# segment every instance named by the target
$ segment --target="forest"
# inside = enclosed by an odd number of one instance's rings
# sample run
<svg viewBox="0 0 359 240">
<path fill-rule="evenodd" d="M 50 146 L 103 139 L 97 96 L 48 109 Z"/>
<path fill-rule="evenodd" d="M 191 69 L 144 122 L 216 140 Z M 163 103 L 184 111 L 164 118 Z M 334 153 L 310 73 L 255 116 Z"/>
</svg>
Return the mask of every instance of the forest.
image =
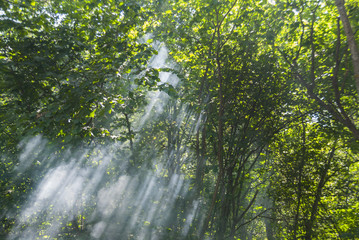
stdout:
<svg viewBox="0 0 359 240">
<path fill-rule="evenodd" d="M 192 240 L 359 239 L 359 0 L 46 0 L 0 0 L 0 239 L 18 240 L 52 239 L 148 240 L 187 239 Z"/>
</svg>

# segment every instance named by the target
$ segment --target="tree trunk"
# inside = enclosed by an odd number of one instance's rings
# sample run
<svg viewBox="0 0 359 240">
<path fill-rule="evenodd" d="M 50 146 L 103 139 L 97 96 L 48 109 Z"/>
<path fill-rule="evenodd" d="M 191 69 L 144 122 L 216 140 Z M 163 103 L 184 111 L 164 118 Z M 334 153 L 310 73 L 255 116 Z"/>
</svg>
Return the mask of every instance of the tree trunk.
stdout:
<svg viewBox="0 0 359 240">
<path fill-rule="evenodd" d="M 293 240 L 297 239 L 297 229 L 298 231 L 300 213 L 301 213 L 300 209 L 302 197 L 302 178 L 306 157 L 306 124 L 303 118 L 302 123 L 302 155 L 301 157 L 298 171 L 299 171 L 298 179 L 297 194 L 297 201 L 296 212 L 294 220 L 294 227 Z"/>
<path fill-rule="evenodd" d="M 341 20 L 343 24 L 345 34 L 347 38 L 348 43 L 351 53 L 352 60 L 353 64 L 354 72 L 355 83 L 358 95 L 359 95 L 359 53 L 357 45 L 355 41 L 355 37 L 349 21 L 349 20 L 344 4 L 344 0 L 335 0 L 335 3 L 339 12 Z"/>
<path fill-rule="evenodd" d="M 199 131 L 198 129 L 197 136 L 197 160 L 196 177 L 196 181 L 197 193 L 199 196 L 201 189 L 202 191 L 203 186 L 204 168 L 205 164 L 206 144 L 206 128 L 205 123 L 204 123 L 202 131 L 201 139 L 200 141 L 200 136 Z M 199 145 L 201 140 L 201 149 L 200 149 Z"/>
<path fill-rule="evenodd" d="M 223 155 L 223 124 L 224 108 L 223 87 L 223 83 L 221 69 L 220 51 L 221 47 L 220 23 L 219 18 L 219 14 L 216 10 L 217 14 L 217 23 L 218 23 L 216 31 L 217 35 L 217 42 L 216 61 L 217 65 L 218 83 L 219 88 L 218 91 L 219 106 L 218 113 L 218 127 L 217 136 L 218 140 L 217 145 L 217 159 L 218 163 L 219 171 L 216 182 L 214 193 L 212 199 L 211 205 L 202 230 L 201 229 L 200 239 L 204 238 L 205 231 L 207 230 L 213 210 L 217 200 L 217 193 L 221 190 L 224 172 Z M 220 228 L 215 236 L 223 235 Z M 222 237 L 218 238 L 222 240 Z"/>
<path fill-rule="evenodd" d="M 329 169 L 336 150 L 335 146 L 334 146 L 325 164 L 324 169 L 321 170 L 320 180 L 317 187 L 314 201 L 312 206 L 311 213 L 309 220 L 307 221 L 305 225 L 306 231 L 305 236 L 305 240 L 311 240 L 312 238 L 313 233 L 313 229 L 318 211 L 319 204 L 321 199 L 323 189 L 327 180 L 328 171 Z"/>
<path fill-rule="evenodd" d="M 273 220 L 271 219 L 265 218 L 264 220 L 266 232 L 267 239 L 270 240 L 275 240 L 273 228 Z M 270 214 L 270 217 L 272 217 L 272 214 Z M 272 212 L 271 210 L 270 212 Z"/>
</svg>

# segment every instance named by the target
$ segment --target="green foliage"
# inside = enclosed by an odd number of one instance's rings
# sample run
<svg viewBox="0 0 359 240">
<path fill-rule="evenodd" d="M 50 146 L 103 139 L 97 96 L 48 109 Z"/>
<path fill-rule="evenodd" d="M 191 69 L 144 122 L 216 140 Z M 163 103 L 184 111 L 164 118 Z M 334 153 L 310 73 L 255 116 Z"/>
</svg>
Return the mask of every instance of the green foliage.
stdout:
<svg viewBox="0 0 359 240">
<path fill-rule="evenodd" d="M 141 22 L 145 21 L 142 11 L 136 4 L 129 2 L 125 4 L 110 1 L 105 4 L 95 1 L 76 2 L 72 3 L 65 1 L 54 1 L 50 2 L 28 3 L 13 2 L 11 9 L 6 10 L 2 19 L 5 23 L 1 33 L 2 37 L 1 45 L 4 50 L 1 54 L 2 68 L 1 80 L 4 87 L 2 108 L 5 113 L 3 117 L 4 125 L 8 128 L 5 132 L 16 135 L 15 129 L 23 128 L 21 135 L 42 133 L 47 136 L 71 139 L 75 138 L 111 136 L 109 121 L 114 118 L 114 113 L 118 114 L 128 109 L 136 109 L 143 101 L 143 86 L 133 90 L 131 85 L 139 72 L 146 68 L 146 62 L 155 53 L 151 46 L 137 41 L 139 35 L 142 30 L 139 26 Z M 142 85 L 153 87 L 158 80 L 158 74 L 153 74 L 155 70 L 147 70 L 145 76 L 152 80 Z M 124 103 L 129 107 L 123 108 Z"/>
<path fill-rule="evenodd" d="M 42 166 L 38 159 L 50 159 L 43 150 L 51 149 L 58 164 L 69 161 L 65 149 L 89 151 L 79 159 L 90 168 L 103 168 L 103 186 L 110 185 L 121 175 L 131 176 L 148 170 L 156 173 L 164 183 L 177 175 L 190 182 L 186 195 L 179 195 L 173 202 L 175 206 L 168 223 L 159 225 L 147 220 L 137 223 L 148 232 L 154 232 L 164 239 L 202 239 L 206 237 L 218 239 L 354 239 L 359 236 L 358 199 L 358 104 L 351 57 L 334 1 L 266 1 L 168 0 L 164 1 L 78 0 L 24 1 L 0 1 L 0 200 L 2 227 L 8 233 L 16 223 L 16 219 L 7 217 L 11 211 L 15 217 L 37 185 L 53 166 Z M 95 208 L 87 206 L 74 220 L 58 216 L 62 224 L 61 238 L 89 238 L 89 231 L 78 226 L 88 225 Z M 23 173 L 16 172 L 26 150 L 24 143 L 27 136 L 42 136 L 47 139 L 46 144 L 36 145 Z M 41 220 L 42 238 L 56 214 L 50 206 L 46 214 L 39 214 L 30 221 L 34 224 Z M 345 4 L 354 30 L 358 31 L 358 1 L 351 0 Z M 168 49 L 169 57 L 163 66 L 150 65 L 151 58 L 159 53 L 161 44 Z M 160 78 L 165 75 L 180 81 L 178 85 Z M 101 147 L 115 143 L 121 146 L 105 150 Z M 105 168 L 102 161 L 110 154 L 112 159 Z M 192 216 L 188 209 L 195 204 L 197 213 Z M 160 185 L 162 193 L 169 191 L 169 185 Z M 115 159 L 125 159 L 127 166 L 123 167 Z M 161 202 L 153 196 L 152 207 Z M 158 219 L 166 215 L 160 208 Z"/>
</svg>

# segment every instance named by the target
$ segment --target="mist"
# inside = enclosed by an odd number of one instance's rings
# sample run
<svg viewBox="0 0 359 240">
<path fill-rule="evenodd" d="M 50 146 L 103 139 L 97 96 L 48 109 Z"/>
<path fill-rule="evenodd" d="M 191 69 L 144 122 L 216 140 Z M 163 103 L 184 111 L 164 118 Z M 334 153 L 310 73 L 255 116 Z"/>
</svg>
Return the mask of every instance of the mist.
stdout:
<svg viewBox="0 0 359 240">
<path fill-rule="evenodd" d="M 31 171 L 40 175 L 34 189 L 21 208 L 20 214 L 8 218 L 15 217 L 17 222 L 8 239 L 46 239 L 65 238 L 70 229 L 76 228 L 79 239 L 162 239 L 163 235 L 168 233 L 162 231 L 175 231 L 181 219 L 184 228 L 181 234 L 186 236 L 196 213 L 198 202 L 190 203 L 194 206 L 186 206 L 185 200 L 189 192 L 189 182 L 180 173 L 164 177 L 162 168 L 143 170 L 133 175 L 123 174 L 128 159 L 120 159 L 113 152 L 121 147 L 117 144 L 100 148 L 92 146 L 84 150 L 66 150 L 64 155 L 56 157 L 56 153 L 46 149 L 47 140 L 39 135 L 30 139 L 22 145 L 23 151 L 20 159 L 36 157 L 37 163 Z M 29 164 L 25 161 L 17 165 L 17 171 L 24 169 Z M 115 166 L 119 169 L 117 174 L 110 173 Z M 19 171 L 19 176 L 25 173 Z M 41 166 L 49 166 L 45 168 Z"/>
<path fill-rule="evenodd" d="M 165 109 L 172 98 L 166 93 L 158 90 L 147 92 L 146 98 L 148 103 L 138 115 L 131 119 L 134 130 L 137 134 L 133 140 L 135 145 L 131 152 L 128 141 L 110 141 L 103 144 L 95 139 L 89 144 L 81 144 L 74 146 L 63 146 L 49 141 L 45 136 L 39 135 L 27 137 L 18 145 L 19 153 L 19 160 L 14 169 L 14 181 L 21 181 L 24 177 L 32 179 L 31 189 L 20 206 L 6 212 L 6 219 L 12 219 L 15 223 L 8 237 L 9 240 L 22 239 L 66 239 L 70 236 L 82 239 L 163 239 L 169 236 L 176 238 L 184 238 L 190 234 L 192 224 L 198 215 L 200 202 L 194 195 L 192 187 L 193 183 L 181 173 L 180 168 L 191 155 L 189 148 L 182 148 L 180 152 L 184 159 L 174 162 L 174 152 L 163 157 L 154 146 L 146 146 L 147 150 L 142 155 L 142 160 L 147 162 L 146 167 L 138 166 L 134 168 L 133 163 L 141 154 L 132 151 L 138 151 L 142 136 L 141 132 L 145 127 L 150 128 L 159 117 L 168 114 Z M 149 63 L 149 67 L 160 69 L 170 67 L 167 47 L 156 41 L 154 45 L 158 50 L 158 54 L 152 57 Z M 174 74 L 167 72 L 160 72 L 160 81 L 158 85 L 166 84 L 176 88 L 179 83 L 179 78 Z M 175 127 L 179 129 L 185 123 L 186 108 L 182 105 L 175 119 L 177 123 Z"/>
</svg>

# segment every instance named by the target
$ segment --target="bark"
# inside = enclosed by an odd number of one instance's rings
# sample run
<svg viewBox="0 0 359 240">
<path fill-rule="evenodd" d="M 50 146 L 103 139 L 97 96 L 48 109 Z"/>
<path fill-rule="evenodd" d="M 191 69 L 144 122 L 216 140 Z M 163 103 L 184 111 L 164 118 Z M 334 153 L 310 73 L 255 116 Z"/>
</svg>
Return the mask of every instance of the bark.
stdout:
<svg viewBox="0 0 359 240">
<path fill-rule="evenodd" d="M 134 153 L 133 144 L 132 135 L 131 124 L 129 120 L 128 114 L 125 113 L 124 115 L 125 115 L 126 124 L 128 132 L 130 143 L 130 147 L 132 155 Z"/>
<path fill-rule="evenodd" d="M 207 230 L 217 198 L 218 192 L 220 191 L 220 187 L 222 182 L 224 172 L 223 159 L 223 121 L 224 109 L 223 88 L 223 84 L 221 72 L 220 50 L 221 42 L 221 36 L 220 31 L 221 23 L 219 23 L 219 13 L 216 9 L 217 19 L 217 27 L 216 32 L 217 42 L 216 61 L 217 65 L 218 81 L 219 88 L 218 93 L 219 102 L 218 119 L 218 130 L 217 134 L 218 142 L 217 149 L 218 147 L 217 154 L 217 159 L 218 163 L 219 171 L 217 178 L 215 189 L 212 199 L 211 205 L 206 219 L 202 230 L 200 235 L 200 239 L 203 239 L 206 230 Z"/>
<path fill-rule="evenodd" d="M 221 37 L 220 30 L 220 25 L 218 25 L 217 34 L 217 52 L 216 56 L 218 76 L 219 87 L 218 91 L 219 99 L 218 124 L 218 135 L 217 133 L 218 141 L 218 146 L 217 158 L 219 167 L 219 171 L 218 178 L 219 179 L 218 183 L 221 187 L 224 176 L 224 171 L 223 150 L 224 152 L 223 146 L 224 143 L 223 140 L 224 133 L 223 135 L 224 124 L 223 120 L 224 116 L 224 106 L 223 87 L 224 89 L 223 82 L 221 65 L 220 54 Z M 218 239 L 224 239 L 226 224 L 225 219 L 219 219 L 219 226 L 217 236 Z M 224 207 L 222 202 L 221 211 L 225 211 Z M 218 18 L 218 12 L 216 17 Z"/>
<path fill-rule="evenodd" d="M 197 193 L 199 196 L 201 189 L 202 191 L 203 184 L 204 168 L 205 164 L 206 144 L 206 129 L 205 122 L 202 131 L 201 140 L 200 140 L 199 134 L 199 130 L 197 133 L 197 159 L 196 178 Z M 200 145 L 200 141 L 201 141 L 201 150 L 199 146 Z"/>
<path fill-rule="evenodd" d="M 202 190 L 203 184 L 204 168 L 205 164 L 206 146 L 206 116 L 203 116 L 208 113 L 203 113 L 205 114 L 201 117 L 205 118 L 202 120 L 201 118 L 201 124 L 203 124 L 202 133 L 202 138 L 200 141 L 200 128 L 198 128 L 196 135 L 196 156 L 197 160 L 196 177 L 196 190 L 198 195 L 199 195 L 201 190 Z M 203 93 L 207 80 L 207 76 L 209 69 L 208 64 L 207 64 L 205 72 L 201 82 L 201 85 L 199 94 L 198 99 L 199 105 L 200 107 L 203 103 Z M 211 51 L 209 51 L 209 54 L 211 54 Z M 202 150 L 200 147 L 201 144 Z"/>
<path fill-rule="evenodd" d="M 306 130 L 304 120 L 303 120 L 302 124 L 303 128 L 302 133 L 302 154 L 299 167 L 298 185 L 297 188 L 297 201 L 296 212 L 294 222 L 294 230 L 293 239 L 297 239 L 297 232 L 299 223 L 300 209 L 302 197 L 302 179 L 303 171 L 305 163 L 306 153 Z"/>
<path fill-rule="evenodd" d="M 309 220 L 307 221 L 305 225 L 306 231 L 305 236 L 305 240 L 311 240 L 312 238 L 313 233 L 313 229 L 316 219 L 318 211 L 319 204 L 321 199 L 323 189 L 327 180 L 328 171 L 330 167 L 332 159 L 333 159 L 336 148 L 334 146 L 326 162 L 323 170 L 321 170 L 320 179 L 318 186 L 316 190 L 315 198 L 313 203 Z"/>
<path fill-rule="evenodd" d="M 217 136 L 218 140 L 217 145 L 217 158 L 219 170 L 216 182 L 216 184 L 210 207 L 202 229 L 199 238 L 203 240 L 205 232 L 208 228 L 209 223 L 217 201 L 217 196 L 224 184 L 225 175 L 224 152 L 224 139 L 223 141 L 224 133 L 224 112 L 225 108 L 224 99 L 223 92 L 224 94 L 224 83 L 222 73 L 221 51 L 223 46 L 223 40 L 221 34 L 221 28 L 225 19 L 237 3 L 237 0 L 235 0 L 228 9 L 225 14 L 221 14 L 219 8 L 215 9 L 216 17 L 215 27 L 216 29 L 213 36 L 217 41 L 216 44 L 216 52 L 215 56 L 217 72 L 218 86 L 219 86 L 218 91 L 219 106 L 218 113 L 218 127 Z M 218 231 L 216 234 L 216 239 L 220 240 L 225 238 L 226 224 L 226 220 L 225 223 L 219 219 L 219 226 Z M 221 213 L 222 209 L 219 209 L 219 213 Z M 220 204 L 220 208 L 224 206 Z"/>
<path fill-rule="evenodd" d="M 344 0 L 335 0 L 335 3 L 337 7 L 344 29 L 344 30 L 350 50 L 353 64 L 355 83 L 358 95 L 359 95 L 359 53 L 357 45 L 355 40 L 355 36 L 352 29 L 345 7 L 344 2 Z"/>
<path fill-rule="evenodd" d="M 272 209 L 269 209 L 269 217 L 265 217 L 264 220 L 266 232 L 267 239 L 270 240 L 275 240 L 274 229 L 273 230 L 274 225 L 273 214 L 274 216 Z M 267 209 L 272 207 L 271 205 L 271 201 L 266 202 L 266 204 L 270 205 L 266 207 Z"/>
<path fill-rule="evenodd" d="M 124 113 L 128 135 L 130 143 L 130 147 L 131 155 L 129 159 L 129 170 L 128 168 L 129 173 L 132 173 L 136 171 L 137 163 L 134 149 L 132 135 L 133 133 L 131 127 L 131 123 L 129 117 L 127 113 Z"/>
</svg>

